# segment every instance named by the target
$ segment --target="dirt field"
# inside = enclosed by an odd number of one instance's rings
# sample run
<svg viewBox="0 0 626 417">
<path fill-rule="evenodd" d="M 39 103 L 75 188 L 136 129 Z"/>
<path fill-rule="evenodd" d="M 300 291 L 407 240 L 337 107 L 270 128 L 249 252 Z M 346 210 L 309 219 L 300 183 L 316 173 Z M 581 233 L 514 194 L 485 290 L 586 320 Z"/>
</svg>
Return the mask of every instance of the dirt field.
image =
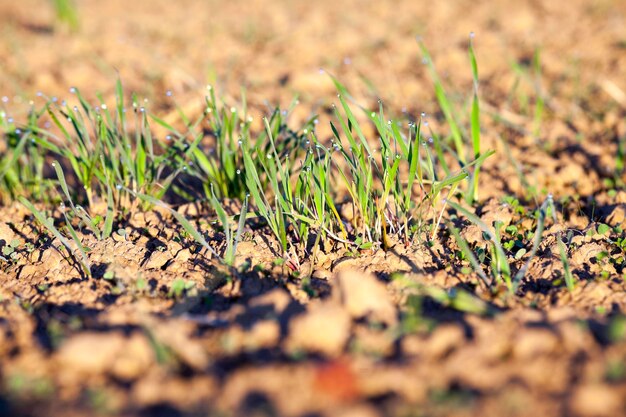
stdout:
<svg viewBox="0 0 626 417">
<path fill-rule="evenodd" d="M 299 252 L 296 265 L 277 261 L 275 240 L 265 228 L 248 228 L 236 252 L 239 275 L 217 288 L 205 256 L 188 243 L 170 213 L 159 209 L 132 212 L 123 233 L 101 241 L 84 234 L 95 276 L 85 279 L 52 244 L 39 244 L 40 226 L 24 206 L 10 201 L 0 209 L 0 243 L 20 242 L 12 260 L 0 262 L 0 416 L 401 416 L 626 416 L 626 194 L 623 155 L 626 151 L 626 2 L 620 1 L 450 1 L 445 2 L 338 0 L 301 1 L 77 0 L 80 27 L 73 32 L 56 20 L 50 1 L 0 2 L 0 107 L 16 118 L 26 118 L 29 103 L 41 92 L 64 99 L 75 86 L 87 97 L 113 98 L 118 76 L 128 92 L 136 92 L 150 110 L 178 124 L 176 104 L 192 115 L 200 115 L 207 83 L 233 104 L 244 86 L 255 121 L 279 104 L 284 109 L 296 95 L 300 101 L 289 122 L 295 125 L 317 113 L 322 136 L 338 92 L 324 70 L 338 77 L 361 103 L 371 107 L 380 97 L 391 113 L 426 114 L 433 129 L 447 128 L 415 36 L 423 39 L 450 93 L 469 98 L 473 79 L 466 46 L 472 31 L 479 68 L 483 147 L 497 152 L 483 164 L 477 215 L 486 223 L 503 222 L 515 272 L 525 264 L 515 258 L 518 241 L 529 253 L 536 222 L 532 214 L 550 194 L 557 205 L 557 221 L 548 220 L 542 240 L 518 291 L 513 296 L 481 287 L 452 236 L 443 232 L 430 244 L 406 244 L 392 235 L 391 250 L 358 250 L 328 243 L 314 258 Z M 177 208 L 210 237 L 217 250 L 224 246 L 207 219 L 215 217 L 203 205 L 188 203 Z M 478 226 L 460 221 L 461 234 L 478 253 L 488 247 Z M 564 285 L 565 268 L 557 240 L 567 243 L 567 263 L 577 283 L 571 292 Z M 535 113 L 538 94 L 546 99 L 540 124 Z M 533 72 L 533 57 L 540 50 L 541 75 Z"/>
</svg>

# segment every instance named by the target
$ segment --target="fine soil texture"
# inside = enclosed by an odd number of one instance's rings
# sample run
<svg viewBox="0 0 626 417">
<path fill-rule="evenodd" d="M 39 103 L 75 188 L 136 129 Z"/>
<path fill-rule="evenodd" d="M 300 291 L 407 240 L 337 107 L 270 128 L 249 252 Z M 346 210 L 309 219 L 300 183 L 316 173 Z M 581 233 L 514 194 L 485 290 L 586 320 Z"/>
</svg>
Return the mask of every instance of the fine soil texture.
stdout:
<svg viewBox="0 0 626 417">
<path fill-rule="evenodd" d="M 62 1 L 0 1 L 0 356 L 0 416 L 359 416 L 626 416 L 626 2 L 617 0 L 442 1 L 296 0 Z"/>
</svg>

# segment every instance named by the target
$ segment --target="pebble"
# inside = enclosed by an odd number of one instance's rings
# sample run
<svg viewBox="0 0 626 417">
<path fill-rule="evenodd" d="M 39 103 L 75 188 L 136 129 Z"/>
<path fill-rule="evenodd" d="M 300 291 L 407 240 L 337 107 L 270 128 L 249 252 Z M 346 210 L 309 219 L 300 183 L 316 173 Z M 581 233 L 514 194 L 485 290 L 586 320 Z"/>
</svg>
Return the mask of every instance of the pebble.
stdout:
<svg viewBox="0 0 626 417">
<path fill-rule="evenodd" d="M 342 353 L 350 335 L 351 318 L 347 311 L 339 305 L 331 301 L 326 301 L 311 306 L 307 312 L 292 319 L 289 325 L 289 333 L 286 342 L 286 348 L 291 351 L 296 351 L 301 350 L 320 353 L 332 357 L 338 356 Z"/>
</svg>

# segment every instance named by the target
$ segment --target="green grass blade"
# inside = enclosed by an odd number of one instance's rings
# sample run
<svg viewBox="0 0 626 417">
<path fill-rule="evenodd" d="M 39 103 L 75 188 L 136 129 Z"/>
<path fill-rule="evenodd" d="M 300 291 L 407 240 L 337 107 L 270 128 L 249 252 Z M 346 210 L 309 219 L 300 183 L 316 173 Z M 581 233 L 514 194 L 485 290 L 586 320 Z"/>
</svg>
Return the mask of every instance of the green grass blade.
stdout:
<svg viewBox="0 0 626 417">
<path fill-rule="evenodd" d="M 18 201 L 27 208 L 44 227 L 57 239 L 63 244 L 68 251 L 69 255 L 73 256 L 72 248 L 70 243 L 60 232 L 49 219 L 48 219 L 30 203 L 27 199 L 22 196 L 18 196 Z M 81 266 L 82 266 L 85 273 L 88 277 L 91 277 L 91 273 L 90 264 L 86 252 L 76 236 L 75 241 L 80 251 L 82 258 Z"/>
<path fill-rule="evenodd" d="M 127 190 L 138 198 L 155 206 L 161 207 L 169 212 L 181 225 L 188 234 L 193 237 L 195 241 L 204 247 L 205 249 L 219 260 L 222 260 L 217 253 L 208 243 L 196 228 L 181 214 L 162 201 L 148 195 L 139 193 L 134 193 L 130 190 Z"/>
</svg>

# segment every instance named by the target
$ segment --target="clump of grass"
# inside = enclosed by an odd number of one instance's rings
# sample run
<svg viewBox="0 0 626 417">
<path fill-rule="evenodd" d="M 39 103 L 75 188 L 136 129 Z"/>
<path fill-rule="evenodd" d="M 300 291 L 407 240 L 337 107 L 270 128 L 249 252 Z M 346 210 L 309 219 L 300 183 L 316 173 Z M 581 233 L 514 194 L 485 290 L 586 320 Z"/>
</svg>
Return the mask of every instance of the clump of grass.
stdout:
<svg viewBox="0 0 626 417">
<path fill-rule="evenodd" d="M 563 240 L 563 236 L 560 230 L 557 234 L 557 242 L 559 253 L 560 258 L 563 268 L 566 287 L 570 292 L 574 290 L 576 281 L 573 275 L 569 263 L 568 254 L 568 250 Z M 556 212 L 553 199 L 551 195 L 549 195 L 547 201 L 548 207 L 555 223 L 557 221 Z"/>
<path fill-rule="evenodd" d="M 147 194 L 159 199 L 164 196 L 179 173 L 185 170 L 191 154 L 197 145 L 197 141 L 189 143 L 179 140 L 166 148 L 153 137 L 148 121 L 147 109 L 140 105 L 136 96 L 131 97 L 132 111 L 127 111 L 122 85 L 118 80 L 116 88 L 116 104 L 113 110 L 101 99 L 99 105 L 93 106 L 85 100 L 76 88 L 70 89 L 80 105 L 59 104 L 52 100 L 45 105 L 46 112 L 58 133 L 39 127 L 34 120 L 25 127 L 40 148 L 58 157 L 61 165 L 70 167 L 80 187 L 67 198 L 76 201 L 83 200 L 85 206 L 93 208 L 97 200 L 111 200 L 116 211 L 129 211 L 135 209 L 139 201 L 133 196 L 137 193 Z M 129 119 L 134 121 L 131 127 Z"/>
<path fill-rule="evenodd" d="M 43 225 L 67 250 L 69 255 L 72 259 L 76 259 L 81 268 L 83 273 L 88 277 L 91 277 L 91 269 L 89 259 L 87 254 L 88 250 L 82 243 L 75 230 L 68 221 L 66 228 L 67 233 L 70 235 L 81 257 L 76 257 L 74 250 L 70 241 L 62 234 L 60 230 L 55 227 L 53 219 L 45 216 L 44 213 L 35 208 L 35 206 L 23 196 L 19 196 L 18 199 L 33 215 L 41 225 Z"/>
<path fill-rule="evenodd" d="M 12 151 L 0 159 L 0 184 L 6 196 L 26 202 L 45 196 L 64 205 L 62 231 L 32 205 L 26 205 L 50 232 L 66 246 L 73 240 L 88 270 L 88 249 L 82 246 L 80 232 L 90 232 L 98 239 L 106 239 L 130 211 L 157 206 L 168 210 L 189 236 L 230 269 L 235 263 L 236 247 L 248 218 L 256 217 L 273 232 L 280 257 L 287 258 L 317 250 L 323 240 L 330 239 L 349 247 L 390 249 L 397 237 L 407 245 L 416 240 L 434 239 L 451 198 L 460 189 L 469 203 L 477 202 L 480 166 L 493 152 L 481 148 L 478 66 L 471 39 L 469 49 L 473 85 L 468 135 L 440 81 L 425 47 L 421 44 L 434 80 L 436 94 L 451 132 L 448 137 L 440 137 L 433 131 L 426 133 L 424 115 L 413 122 L 390 118 L 381 101 L 374 111 L 358 104 L 336 77 L 332 78 L 338 93 L 338 104 L 334 106 L 330 141 L 319 139 L 315 131 L 315 116 L 294 128 L 287 120 L 296 103 L 284 112 L 278 108 L 263 118 L 263 130 L 254 132 L 244 93 L 239 108 L 218 100 L 212 87 L 204 100 L 205 111 L 193 121 L 178 109 L 185 126 L 181 131 L 153 113 L 134 95 L 126 99 L 121 82 L 116 84 L 115 105 L 110 107 L 100 96 L 95 106 L 86 100 L 77 89 L 71 89 L 74 105 L 50 99 L 41 110 L 34 110 L 21 128 L 5 119 L 2 126 Z M 224 253 L 219 253 L 191 223 L 167 202 L 170 191 L 184 201 L 195 201 L 200 194 L 215 212 L 226 242 Z M 515 284 L 496 230 L 491 237 L 493 278 L 503 280 L 512 291 Z M 222 205 L 222 199 L 235 199 L 243 203 L 236 230 Z M 349 221 L 340 215 L 339 206 L 347 202 L 354 212 Z M 154 135 L 154 123 L 167 131 L 166 141 L 158 140 Z M 54 159 L 52 175 L 44 176 L 45 159 Z M 200 180 L 202 190 L 190 190 L 187 179 Z M 455 208 L 473 220 L 471 212 L 455 204 Z M 366 126 L 374 129 L 374 137 L 366 137 Z M 52 127 L 41 127 L 43 119 L 49 121 Z M 29 180 L 28 187 L 20 188 L 23 179 Z M 487 273 L 480 276 L 487 282 Z"/>
<path fill-rule="evenodd" d="M 438 139 L 427 138 L 422 135 L 422 120 L 410 124 L 406 134 L 401 132 L 399 121 L 385 119 L 384 109 L 381 102 L 377 113 L 363 109 L 370 122 L 374 124 L 378 138 L 379 153 L 375 152 L 365 137 L 359 123 L 347 100 L 350 96 L 345 88 L 337 80 L 333 79 L 338 90 L 342 113 L 335 107 L 335 115 L 342 130 L 331 124 L 335 139 L 333 145 L 342 158 L 343 164 L 336 164 L 337 170 L 351 197 L 360 224 L 354 226 L 361 228 L 361 233 L 368 241 L 380 243 L 385 248 L 388 244 L 386 235 L 389 231 L 398 232 L 403 231 L 407 240 L 411 237 L 409 221 L 415 217 L 415 230 L 422 231 L 425 225 L 429 223 L 433 236 L 437 229 L 446 200 L 445 196 L 452 194 L 463 180 L 469 176 L 469 169 L 482 163 L 492 152 L 486 152 L 453 172 L 445 162 L 442 148 L 438 146 Z M 422 197 L 420 203 L 414 203 L 415 186 Z"/>
<path fill-rule="evenodd" d="M 537 219 L 537 225 L 533 235 L 534 237 L 532 247 L 522 267 L 513 275 L 509 258 L 502 242 L 501 234 L 502 222 L 496 222 L 492 225 L 487 225 L 480 218 L 465 207 L 455 202 L 449 202 L 450 207 L 465 216 L 470 222 L 479 227 L 488 240 L 489 254 L 489 274 L 487 274 L 466 240 L 461 235 L 452 223 L 448 223 L 448 227 L 462 252 L 469 261 L 477 275 L 488 288 L 495 290 L 495 285 L 500 284 L 505 285 L 510 295 L 515 294 L 539 248 L 542 239 L 547 213 L 554 206 L 550 196 L 544 202 L 538 210 Z M 521 252 L 522 256 L 527 253 Z"/>
</svg>

